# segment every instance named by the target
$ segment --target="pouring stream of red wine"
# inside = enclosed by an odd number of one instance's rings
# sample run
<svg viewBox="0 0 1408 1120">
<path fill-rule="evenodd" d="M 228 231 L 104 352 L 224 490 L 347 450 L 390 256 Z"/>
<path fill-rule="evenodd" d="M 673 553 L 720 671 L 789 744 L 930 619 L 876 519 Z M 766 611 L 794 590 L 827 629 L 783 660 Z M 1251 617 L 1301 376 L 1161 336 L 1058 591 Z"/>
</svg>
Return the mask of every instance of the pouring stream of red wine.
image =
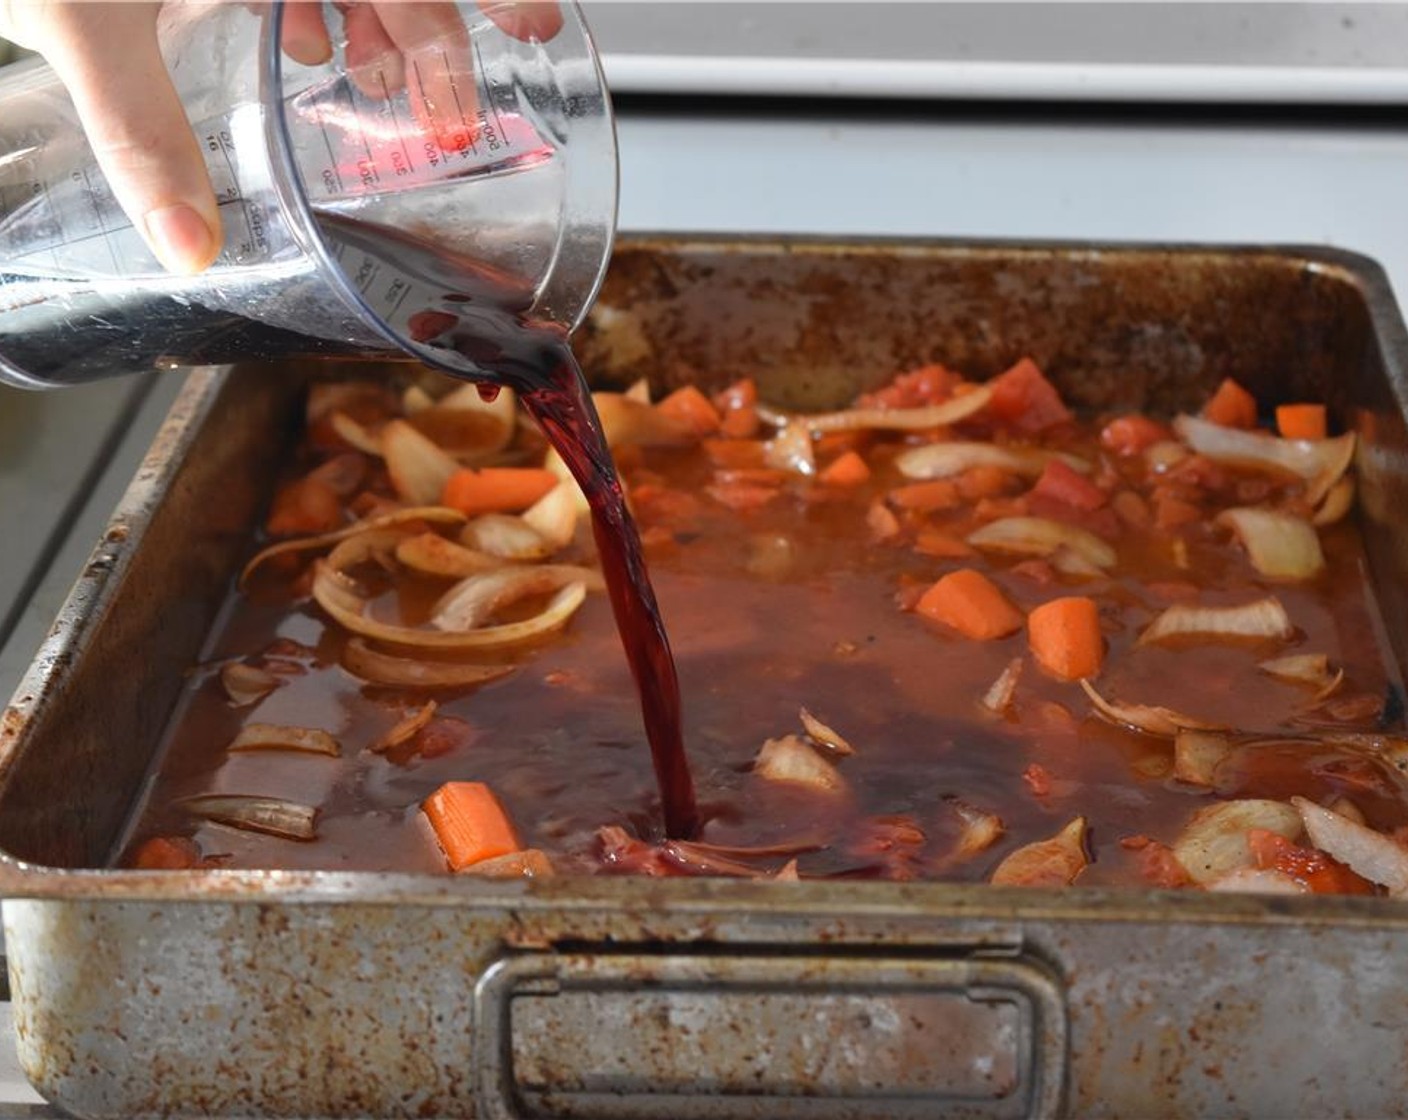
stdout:
<svg viewBox="0 0 1408 1120">
<path fill-rule="evenodd" d="M 417 341 L 444 355 L 436 364 L 456 374 L 491 378 L 480 382 L 482 395 L 492 398 L 499 384 L 512 386 L 581 486 L 592 511 L 594 535 L 616 622 L 636 685 L 660 794 L 665 834 L 673 839 L 693 836 L 700 825 L 693 782 L 683 744 L 680 692 L 672 653 L 645 562 L 638 530 L 629 509 L 588 387 L 561 326 L 530 322 L 523 312 L 532 299 L 502 274 L 450 255 L 404 233 L 324 214 L 319 217 L 324 233 L 334 243 L 368 251 L 423 279 L 433 277 L 445 291 L 437 306 L 410 314 L 408 328 Z"/>
</svg>

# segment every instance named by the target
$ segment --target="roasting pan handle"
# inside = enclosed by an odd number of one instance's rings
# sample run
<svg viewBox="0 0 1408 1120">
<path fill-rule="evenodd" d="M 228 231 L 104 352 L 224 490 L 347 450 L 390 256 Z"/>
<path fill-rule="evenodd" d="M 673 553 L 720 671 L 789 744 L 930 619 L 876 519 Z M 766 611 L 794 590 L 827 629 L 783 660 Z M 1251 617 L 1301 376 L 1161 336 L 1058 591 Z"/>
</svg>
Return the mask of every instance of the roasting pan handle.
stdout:
<svg viewBox="0 0 1408 1120">
<path fill-rule="evenodd" d="M 1060 1115 L 1067 1059 L 1067 1017 L 1061 982 L 1041 963 L 1025 957 L 912 958 L 782 951 L 744 954 L 624 953 L 532 953 L 503 958 L 485 971 L 476 987 L 474 1053 L 479 1115 L 493 1120 L 548 1117 L 581 1120 L 825 1120 L 854 1116 L 930 1117 L 956 1111 L 967 1117 L 1051 1117 Z"/>
</svg>

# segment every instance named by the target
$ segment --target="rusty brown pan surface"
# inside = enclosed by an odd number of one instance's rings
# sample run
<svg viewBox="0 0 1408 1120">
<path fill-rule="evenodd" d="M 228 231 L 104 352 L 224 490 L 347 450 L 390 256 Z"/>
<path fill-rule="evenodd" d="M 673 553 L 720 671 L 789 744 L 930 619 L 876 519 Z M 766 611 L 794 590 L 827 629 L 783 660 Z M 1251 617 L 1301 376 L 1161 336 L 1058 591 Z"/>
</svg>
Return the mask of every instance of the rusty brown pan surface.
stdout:
<svg viewBox="0 0 1408 1120">
<path fill-rule="evenodd" d="M 0 873 L 22 1062 L 42 1092 L 81 1115 L 756 1117 L 1110 1115 L 1396 1115 L 1408 1110 L 1408 906 L 1384 899 L 1274 898 L 880 883 L 752 883 L 569 878 L 522 884 L 382 873 L 110 870 L 107 866 L 153 766 L 153 749 L 267 500 L 281 453 L 293 439 L 306 368 L 196 372 L 0 724 Z M 1266 401 L 1324 398 L 1340 424 L 1360 432 L 1361 523 L 1393 659 L 1405 663 L 1408 479 L 1403 326 L 1380 269 L 1364 259 L 1327 250 L 942 244 L 645 238 L 623 241 L 579 353 L 600 381 L 715 382 L 741 367 L 755 373 L 764 396 L 790 408 L 835 406 L 904 367 L 935 359 L 984 375 L 1030 353 L 1077 405 L 1170 410 L 1194 405 L 1220 377 L 1234 376 Z"/>
</svg>

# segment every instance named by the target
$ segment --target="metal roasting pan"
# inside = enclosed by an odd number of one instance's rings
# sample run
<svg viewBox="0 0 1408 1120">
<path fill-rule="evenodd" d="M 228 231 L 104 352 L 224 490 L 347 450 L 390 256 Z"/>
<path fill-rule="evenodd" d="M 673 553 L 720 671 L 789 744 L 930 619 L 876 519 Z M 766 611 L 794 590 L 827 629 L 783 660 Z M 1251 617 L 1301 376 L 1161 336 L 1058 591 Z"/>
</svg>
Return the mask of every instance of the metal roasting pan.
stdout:
<svg viewBox="0 0 1408 1120">
<path fill-rule="evenodd" d="M 253 537 L 282 453 L 296 437 L 302 381 L 316 368 L 196 370 L 0 724 L 0 891 L 21 1063 L 43 1095 L 79 1116 L 352 1116 L 696 1118 L 1387 1116 L 1408 1114 L 1408 904 L 1381 899 L 999 889 L 971 885 L 570 878 L 522 883 L 412 874 L 207 871 L 155 873 L 108 869 L 178 692 Z M 1381 269 L 1363 257 L 1323 249 L 880 242 L 652 237 L 624 240 L 579 352 L 599 380 L 721 383 L 747 372 L 781 405 L 829 406 L 929 358 L 984 376 L 1029 353 L 1080 406 L 1192 407 L 1221 376 L 1235 376 L 1267 402 L 1320 397 L 1361 437 L 1359 513 L 1393 662 L 1408 658 L 1408 380 L 1408 338 Z"/>
</svg>

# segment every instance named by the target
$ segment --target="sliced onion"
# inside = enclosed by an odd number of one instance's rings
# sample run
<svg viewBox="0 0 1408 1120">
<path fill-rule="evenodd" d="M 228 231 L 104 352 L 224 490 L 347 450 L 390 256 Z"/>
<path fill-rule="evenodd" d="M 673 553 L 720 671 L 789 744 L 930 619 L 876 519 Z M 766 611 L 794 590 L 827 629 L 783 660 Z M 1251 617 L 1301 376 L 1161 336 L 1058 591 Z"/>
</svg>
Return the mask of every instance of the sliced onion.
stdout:
<svg viewBox="0 0 1408 1120">
<path fill-rule="evenodd" d="M 239 662 L 230 662 L 221 669 L 220 680 L 232 706 L 241 707 L 256 703 L 284 683 L 282 678 L 265 670 Z"/>
<path fill-rule="evenodd" d="M 1215 461 L 1274 470 L 1300 477 L 1307 482 L 1306 497 L 1312 506 L 1317 505 L 1344 474 L 1353 459 L 1356 441 L 1354 432 L 1323 440 L 1289 440 L 1263 433 L 1230 428 L 1194 416 L 1182 415 L 1175 419 L 1174 428 L 1182 439 L 1195 451 Z"/>
<path fill-rule="evenodd" d="M 664 447 L 687 447 L 698 443 L 698 437 L 689 427 L 654 407 L 619 393 L 597 392 L 592 395 L 608 445 L 613 449 L 623 446 Z"/>
<path fill-rule="evenodd" d="M 702 852 L 735 859 L 763 859 L 781 856 L 791 856 L 820 850 L 827 845 L 822 840 L 814 836 L 796 840 L 767 845 L 748 846 L 715 844 L 701 841 L 689 841 L 690 848 Z"/>
<path fill-rule="evenodd" d="M 1367 821 L 1363 813 L 1355 803 L 1345 797 L 1338 797 L 1327 806 L 1329 810 L 1359 825 L 1367 825 Z"/>
<path fill-rule="evenodd" d="M 1215 892 L 1226 892 L 1293 895 L 1310 893 L 1310 888 L 1286 873 L 1272 869 L 1259 869 L 1252 866 L 1233 870 L 1207 883 L 1204 889 Z"/>
<path fill-rule="evenodd" d="M 811 435 L 806 426 L 798 420 L 787 423 L 775 437 L 764 444 L 764 460 L 767 466 L 779 470 L 810 476 L 816 473 L 815 458 Z"/>
<path fill-rule="evenodd" d="M 814 716 L 805 706 L 800 711 L 800 720 L 807 735 L 814 743 L 818 744 L 834 755 L 841 757 L 853 756 L 855 752 L 851 744 L 837 732 Z"/>
<path fill-rule="evenodd" d="M 1218 803 L 1204 808 L 1194 814 L 1173 846 L 1173 854 L 1195 882 L 1204 885 L 1234 870 L 1252 867 L 1255 861 L 1247 842 L 1247 833 L 1254 829 L 1265 829 L 1293 841 L 1301 835 L 1302 827 L 1300 815 L 1293 806 L 1277 801 L 1257 799 L 1246 799 Z"/>
<path fill-rule="evenodd" d="M 236 795 L 206 795 L 186 799 L 178 803 L 188 813 L 199 818 L 245 831 L 256 832 L 292 840 L 309 841 L 316 838 L 316 822 L 318 810 L 314 807 L 278 798 Z"/>
<path fill-rule="evenodd" d="M 433 442 L 406 421 L 397 419 L 389 422 L 381 431 L 381 446 L 393 487 L 404 500 L 419 504 L 431 504 L 439 501 L 449 478 L 460 468 L 455 460 Z"/>
<path fill-rule="evenodd" d="M 359 534 L 389 529 L 409 522 L 422 521 L 434 524 L 452 524 L 464 522 L 465 518 L 459 511 L 439 506 L 405 508 L 375 516 L 334 531 L 314 536 L 281 541 L 262 550 L 247 563 L 240 576 L 241 587 L 256 568 L 275 556 L 330 547 Z"/>
<path fill-rule="evenodd" d="M 1291 799 L 1301 817 L 1312 844 L 1336 860 L 1347 865 L 1359 875 L 1387 888 L 1390 895 L 1397 897 L 1408 895 L 1408 850 L 1388 837 L 1335 812 L 1325 809 L 1303 798 Z"/>
<path fill-rule="evenodd" d="M 772 877 L 775 881 L 788 881 L 792 882 L 799 881 L 801 877 L 799 873 L 796 859 L 791 859 L 778 870 Z"/>
<path fill-rule="evenodd" d="M 511 852 L 474 863 L 462 868 L 458 874 L 495 879 L 548 878 L 555 874 L 555 870 L 548 856 L 539 849 L 527 849 L 521 851 Z"/>
<path fill-rule="evenodd" d="M 652 404 L 651 388 L 648 378 L 642 377 L 633 382 L 623 393 L 626 398 L 647 405 Z"/>
<path fill-rule="evenodd" d="M 345 413 L 338 411 L 332 414 L 329 421 L 333 430 L 338 437 L 358 451 L 379 459 L 382 454 L 380 437 Z"/>
<path fill-rule="evenodd" d="M 1078 816 L 1053 838 L 1024 846 L 1009 854 L 993 872 L 990 881 L 993 885 L 1052 887 L 1070 885 L 1089 862 L 1085 852 L 1086 820 Z"/>
<path fill-rule="evenodd" d="M 1100 579 L 1105 573 L 1101 567 L 1092 562 L 1083 554 L 1063 544 L 1057 547 L 1048 557 L 1049 562 L 1057 572 L 1070 577 L 1084 579 Z"/>
<path fill-rule="evenodd" d="M 811 432 L 817 434 L 865 429 L 922 431 L 956 423 L 977 413 L 987 406 L 992 396 L 991 386 L 976 387 L 943 403 L 924 407 L 891 409 L 861 408 L 808 416 L 801 418 Z"/>
<path fill-rule="evenodd" d="M 1300 580 L 1312 578 L 1325 570 L 1325 560 L 1318 536 L 1313 526 L 1303 519 L 1287 513 L 1259 508 L 1228 508 L 1216 516 L 1215 523 L 1231 528 L 1244 547 L 1253 566 L 1260 574 L 1273 579 Z"/>
<path fill-rule="evenodd" d="M 765 871 L 745 863 L 718 855 L 685 841 L 666 840 L 659 848 L 659 854 L 668 865 L 690 874 L 724 876 L 742 878 L 764 878 L 769 877 Z"/>
<path fill-rule="evenodd" d="M 1210 731 L 1225 730 L 1219 725 L 1200 720 L 1164 707 L 1121 703 L 1108 701 L 1099 694 L 1087 679 L 1079 682 L 1098 712 L 1110 722 L 1162 738 L 1174 738 L 1183 729 Z"/>
<path fill-rule="evenodd" d="M 382 753 L 408 742 L 423 730 L 434 716 L 437 706 L 435 700 L 430 700 L 419 709 L 407 715 L 369 746 L 373 753 Z"/>
<path fill-rule="evenodd" d="M 401 403 L 401 411 L 408 417 L 434 406 L 436 400 L 421 385 L 411 385 L 406 388 L 402 394 Z"/>
<path fill-rule="evenodd" d="M 994 814 L 974 807 L 960 800 L 954 800 L 951 805 L 961 821 L 962 829 L 952 857 L 955 862 L 965 861 L 988 849 L 1001 838 L 1005 830 L 1002 820 Z"/>
<path fill-rule="evenodd" d="M 806 741 L 794 734 L 771 740 L 765 742 L 754 762 L 754 773 L 769 781 L 802 786 L 822 793 L 835 794 L 846 790 L 845 780 L 833 765 L 820 756 Z"/>
<path fill-rule="evenodd" d="M 554 449 L 550 449 L 547 454 L 543 463 L 543 467 L 553 473 L 560 481 L 559 485 L 567 487 L 571 495 L 576 512 L 580 515 L 590 515 L 590 504 L 580 486 L 559 453 Z"/>
<path fill-rule="evenodd" d="M 340 754 L 340 747 L 336 739 L 326 731 L 306 727 L 260 723 L 249 723 L 244 726 L 227 748 L 230 752 L 261 750 L 288 750 L 320 754 L 336 757 Z"/>
<path fill-rule="evenodd" d="M 1010 661 L 1003 671 L 988 689 L 981 701 L 984 708 L 996 715 L 1004 715 L 1010 708 L 1025 662 L 1020 658 L 1015 658 Z"/>
<path fill-rule="evenodd" d="M 1144 645 L 1179 639 L 1202 641 L 1232 639 L 1287 639 L 1294 635 L 1294 628 L 1280 601 L 1272 596 L 1234 607 L 1200 607 L 1178 603 L 1166 609 L 1140 636 L 1139 644 Z"/>
<path fill-rule="evenodd" d="M 1353 478 L 1347 475 L 1337 480 L 1328 490 L 1312 517 L 1312 524 L 1319 528 L 1337 523 L 1345 517 L 1354 506 L 1355 484 Z"/>
<path fill-rule="evenodd" d="M 313 597 L 330 617 L 348 630 L 385 644 L 403 647 L 448 650 L 491 650 L 509 647 L 531 641 L 562 628 L 586 599 L 586 586 L 580 582 L 569 584 L 556 593 L 540 613 L 526 620 L 464 632 L 421 629 L 380 622 L 366 615 L 366 600 L 330 560 L 322 560 L 316 566 L 312 588 Z"/>
<path fill-rule="evenodd" d="M 344 650 L 342 664 L 347 671 L 371 684 L 389 687 L 421 689 L 470 687 L 498 679 L 514 671 L 514 665 L 489 665 L 423 660 L 398 656 L 374 650 L 359 637 L 349 641 Z"/>
<path fill-rule="evenodd" d="M 1203 788 L 1214 788 L 1217 768 L 1232 754 L 1232 746 L 1226 734 L 1184 727 L 1176 731 L 1174 746 L 1174 777 L 1179 781 Z"/>
<path fill-rule="evenodd" d="M 521 515 L 522 522 L 535 532 L 553 550 L 561 549 L 571 543 L 575 536 L 579 510 L 577 498 L 581 492 L 574 482 L 561 482 Z"/>
<path fill-rule="evenodd" d="M 466 524 L 460 533 L 461 543 L 471 549 L 507 560 L 531 561 L 546 558 L 558 549 L 521 517 L 508 514 L 490 513 L 480 515 Z"/>
<path fill-rule="evenodd" d="M 593 569 L 569 565 L 540 565 L 523 567 L 504 567 L 471 575 L 446 592 L 432 609 L 430 624 L 438 630 L 456 632 L 478 628 L 505 607 L 529 597 L 550 594 L 574 583 L 596 591 L 605 587 L 601 575 Z"/>
<path fill-rule="evenodd" d="M 1013 555 L 1050 557 L 1063 548 L 1099 570 L 1108 569 L 1116 563 L 1117 555 L 1113 547 L 1096 535 L 1078 527 L 1046 518 L 1022 516 L 997 519 L 969 534 L 966 540 L 968 544 L 989 551 Z"/>
<path fill-rule="evenodd" d="M 1280 680 L 1309 686 L 1318 689 L 1323 688 L 1334 679 L 1329 669 L 1328 655 L 1307 653 L 1266 660 L 1259 663 L 1258 668 L 1263 672 Z"/>
<path fill-rule="evenodd" d="M 460 578 L 502 566 L 504 562 L 501 558 L 463 547 L 432 531 L 404 538 L 396 545 L 395 554 L 397 561 L 406 567 L 426 575 L 450 578 Z"/>
<path fill-rule="evenodd" d="M 306 423 L 310 426 L 335 412 L 344 411 L 357 404 L 370 403 L 390 413 L 395 407 L 395 398 L 388 388 L 389 382 L 374 380 L 318 380 L 309 384 L 305 408 Z"/>
<path fill-rule="evenodd" d="M 1091 469 L 1089 462 L 1073 455 L 1030 448 L 1011 447 L 981 442 L 941 441 L 902 452 L 895 460 L 896 468 L 908 478 L 923 480 L 950 477 L 975 467 L 997 467 L 1025 477 L 1038 477 L 1052 459 L 1058 459 L 1079 472 L 1088 474 Z"/>
<path fill-rule="evenodd" d="M 501 388 L 492 401 L 484 401 L 476 385 L 469 384 L 460 386 L 429 408 L 418 411 L 410 420 L 413 427 L 450 455 L 460 458 L 479 459 L 503 451 L 512 440 L 516 427 L 517 416 L 515 395 L 511 389 Z"/>
</svg>

